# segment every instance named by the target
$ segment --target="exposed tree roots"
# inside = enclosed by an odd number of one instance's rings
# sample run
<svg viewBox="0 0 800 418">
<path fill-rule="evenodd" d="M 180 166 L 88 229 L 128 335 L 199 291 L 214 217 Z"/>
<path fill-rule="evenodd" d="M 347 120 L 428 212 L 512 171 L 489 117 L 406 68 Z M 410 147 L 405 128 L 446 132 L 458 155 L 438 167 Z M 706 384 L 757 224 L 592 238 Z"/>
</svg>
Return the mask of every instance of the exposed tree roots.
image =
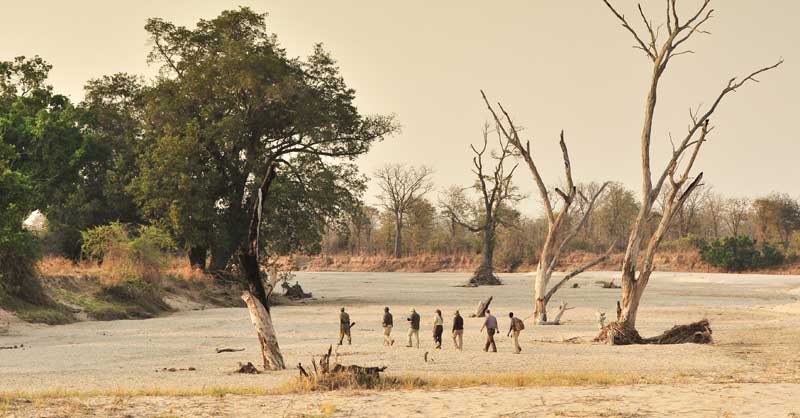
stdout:
<svg viewBox="0 0 800 418">
<path fill-rule="evenodd" d="M 657 336 L 643 339 L 635 329 L 626 328 L 621 324 L 617 322 L 613 322 L 603 327 L 594 341 L 603 342 L 613 345 L 648 344 L 682 344 L 686 343 L 705 344 L 713 343 L 712 332 L 707 318 L 700 321 L 685 325 L 678 325 Z"/>
<path fill-rule="evenodd" d="M 313 293 L 305 293 L 302 288 L 297 282 L 293 285 L 290 286 L 288 283 L 284 282 L 282 285 L 285 291 L 284 296 L 290 299 L 296 300 L 303 299 L 311 298 Z"/>
<path fill-rule="evenodd" d="M 469 286 L 496 285 L 502 285 L 501 281 L 494 273 L 493 269 L 484 266 L 480 266 L 475 272 L 469 282 Z"/>
<path fill-rule="evenodd" d="M 236 373 L 249 374 L 258 374 L 261 372 L 250 362 L 248 362 L 244 364 L 243 363 L 239 363 L 240 367 L 236 371 Z"/>
</svg>

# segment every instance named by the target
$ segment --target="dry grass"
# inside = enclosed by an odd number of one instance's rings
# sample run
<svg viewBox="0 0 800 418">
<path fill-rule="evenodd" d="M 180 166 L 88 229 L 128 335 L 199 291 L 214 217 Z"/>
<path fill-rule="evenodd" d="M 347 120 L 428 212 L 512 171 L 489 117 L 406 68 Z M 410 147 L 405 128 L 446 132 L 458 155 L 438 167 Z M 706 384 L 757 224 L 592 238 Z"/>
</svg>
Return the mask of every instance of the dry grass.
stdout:
<svg viewBox="0 0 800 418">
<path fill-rule="evenodd" d="M 600 372 L 595 373 L 543 373 L 459 375 L 435 377 L 409 374 L 405 375 L 385 375 L 375 380 L 358 382 L 344 374 L 319 380 L 296 378 L 275 387 L 210 387 L 199 389 L 169 389 L 155 388 L 131 390 L 118 389 L 114 390 L 81 391 L 71 390 L 55 390 L 36 392 L 0 392 L 0 404 L 7 403 L 11 400 L 28 400 L 62 398 L 83 398 L 106 397 L 124 398 L 131 397 L 176 397 L 241 395 L 245 396 L 298 394 L 319 391 L 344 390 L 373 390 L 380 391 L 403 390 L 435 390 L 465 388 L 481 386 L 510 387 L 542 387 L 609 386 L 655 384 L 674 384 L 687 383 L 679 377 L 668 379 L 661 377 L 638 375 L 622 375 Z"/>
<path fill-rule="evenodd" d="M 93 276 L 95 277 L 103 275 L 103 270 L 95 263 L 88 262 L 84 261 L 76 263 L 69 259 L 62 257 L 49 255 L 42 258 L 38 263 L 38 268 L 43 276 L 57 276 L 80 277 Z"/>
<path fill-rule="evenodd" d="M 416 389 L 431 390 L 463 388 L 481 386 L 512 387 L 583 386 L 605 386 L 647 384 L 663 384 L 668 380 L 660 377 L 637 375 L 623 375 L 600 372 L 593 373 L 516 373 L 442 376 L 386 375 L 376 379 L 356 379 L 347 374 L 325 375 L 320 378 L 297 378 L 275 388 L 275 392 L 283 394 L 338 390 L 411 390 Z M 669 380 L 670 383 L 679 383 L 684 380 L 677 377 Z"/>
</svg>

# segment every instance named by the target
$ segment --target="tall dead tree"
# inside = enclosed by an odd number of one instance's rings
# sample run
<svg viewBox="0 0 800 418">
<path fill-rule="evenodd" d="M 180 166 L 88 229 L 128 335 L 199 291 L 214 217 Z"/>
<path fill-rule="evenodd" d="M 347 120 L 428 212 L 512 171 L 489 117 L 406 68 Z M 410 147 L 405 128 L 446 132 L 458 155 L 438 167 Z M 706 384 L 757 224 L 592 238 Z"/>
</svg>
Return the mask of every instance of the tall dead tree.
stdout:
<svg viewBox="0 0 800 418">
<path fill-rule="evenodd" d="M 552 200 L 550 192 L 544 182 L 531 152 L 530 141 L 522 142 L 518 129 L 510 116 L 501 104 L 497 104 L 502 116 L 498 114 L 488 100 L 485 94 L 481 91 L 482 96 L 500 131 L 526 163 L 537 186 L 544 209 L 548 226 L 547 234 L 540 253 L 535 282 L 535 321 L 540 324 L 548 324 L 546 305 L 557 290 L 570 279 L 607 258 L 607 253 L 569 273 L 548 292 L 548 286 L 560 256 L 566 246 L 586 223 L 598 198 L 609 184 L 605 182 L 590 198 L 579 192 L 573 181 L 570 158 L 562 130 L 559 143 L 561 148 L 565 171 L 566 192 L 557 187 L 552 190 L 564 201 L 558 208 Z M 571 218 L 575 218 L 575 211 L 571 210 L 577 199 L 584 199 L 583 212 L 577 216 L 578 222 L 570 222 Z"/>
<path fill-rule="evenodd" d="M 650 147 L 659 83 L 672 59 L 680 55 L 694 52 L 685 48 L 685 43 L 697 34 L 705 34 L 704 25 L 712 18 L 713 10 L 709 6 L 711 0 L 705 0 L 699 8 L 685 20 L 679 16 L 675 0 L 666 0 L 666 39 L 661 43 L 660 38 L 662 26 L 655 26 L 639 4 L 638 13 L 645 29 L 637 31 L 624 16 L 611 5 L 608 0 L 602 0 L 625 29 L 635 40 L 634 47 L 641 50 L 652 63 L 651 78 L 646 97 L 643 127 L 640 140 L 642 177 L 641 208 L 632 226 L 622 264 L 622 310 L 618 321 L 607 325 L 598 338 L 620 344 L 652 342 L 641 338 L 635 328 L 638 309 L 643 294 L 654 268 L 653 261 L 655 254 L 677 211 L 700 184 L 703 174 L 692 175 L 692 169 L 702 146 L 712 129 L 710 118 L 726 96 L 751 81 L 757 81 L 756 76 L 779 66 L 783 61 L 759 69 L 742 78 L 731 78 L 707 108 L 703 110 L 699 107 L 689 112 L 690 120 L 687 133 L 677 144 L 673 143 L 672 153 L 666 165 L 654 180 L 651 173 Z M 645 244 L 647 224 L 653 214 L 654 202 L 665 187 L 669 188 L 665 195 L 660 220 Z M 662 338 L 657 341 L 682 342 L 680 338 Z M 683 341 L 694 341 L 694 335 L 688 335 Z"/>
<path fill-rule="evenodd" d="M 394 257 L 399 259 L 402 255 L 402 231 L 406 213 L 416 201 L 432 190 L 433 186 L 431 179 L 433 172 L 431 168 L 425 166 L 415 167 L 410 167 L 400 164 L 389 164 L 375 171 L 374 175 L 382 192 L 380 196 L 383 207 L 394 215 L 395 221 L 395 232 Z"/>
<path fill-rule="evenodd" d="M 488 157 L 494 161 L 494 169 L 487 169 L 484 159 L 487 155 L 489 131 L 489 126 L 485 125 L 483 131 L 483 143 L 480 149 L 470 145 L 474 155 L 473 160 L 473 172 L 477 178 L 476 183 L 473 187 L 480 193 L 480 210 L 472 220 L 468 220 L 464 205 L 455 204 L 462 199 L 444 200 L 440 201 L 443 211 L 452 221 L 474 233 L 482 233 L 482 261 L 470 280 L 470 285 L 500 285 L 501 281 L 497 277 L 494 272 L 493 258 L 496 241 L 496 230 L 499 225 L 510 226 L 510 210 L 508 204 L 522 199 L 512 183 L 512 177 L 517 165 L 507 169 L 505 160 L 513 154 L 511 146 L 498 132 L 499 150 L 495 152 L 488 151 Z"/>
</svg>

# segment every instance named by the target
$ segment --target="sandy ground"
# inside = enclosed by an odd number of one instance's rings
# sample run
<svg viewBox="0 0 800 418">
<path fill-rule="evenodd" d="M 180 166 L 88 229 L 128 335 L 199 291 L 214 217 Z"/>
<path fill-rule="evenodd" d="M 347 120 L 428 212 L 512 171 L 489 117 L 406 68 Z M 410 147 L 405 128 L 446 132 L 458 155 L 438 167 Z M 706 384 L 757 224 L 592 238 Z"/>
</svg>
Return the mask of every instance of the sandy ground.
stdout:
<svg viewBox="0 0 800 418">
<path fill-rule="evenodd" d="M 531 314 L 532 276 L 504 274 L 504 287 L 459 288 L 469 275 L 456 273 L 298 273 L 298 280 L 319 299 L 293 306 L 282 306 L 272 309 L 278 334 L 287 364 L 307 363 L 337 340 L 339 307 L 346 306 L 354 322 L 354 344 L 338 350 L 342 364 L 388 365 L 388 372 L 427 375 L 449 375 L 482 373 L 601 372 L 663 379 L 674 384 L 600 387 L 471 388 L 445 391 L 411 391 L 259 396 L 189 397 L 96 397 L 39 399 L 36 394 L 60 391 L 120 393 L 137 389 L 182 390 L 227 387 L 271 387 L 295 376 L 297 370 L 257 375 L 234 375 L 238 362 L 259 362 L 258 344 L 245 310 L 233 308 L 183 312 L 166 317 L 135 321 L 89 322 L 53 327 L 11 323 L 0 337 L 0 346 L 25 344 L 22 349 L 0 350 L 0 392 L 30 394 L 31 401 L 0 399 L 0 413 L 12 416 L 304 416 L 729 416 L 784 417 L 800 413 L 800 301 L 800 277 L 665 273 L 656 275 L 651 281 L 639 315 L 639 331 L 647 337 L 675 325 L 706 317 L 711 321 L 716 343 L 710 346 L 687 345 L 610 347 L 589 342 L 598 333 L 594 313 L 599 307 L 612 317 L 619 290 L 601 289 L 593 282 L 618 276 L 614 273 L 590 272 L 574 280 L 581 287 L 562 289 L 556 297 L 577 308 L 566 313 L 564 326 L 527 328 L 522 335 L 523 354 L 513 355 L 509 338 L 498 338 L 499 353 L 483 353 L 479 319 L 466 318 L 465 351 L 456 352 L 446 337 L 444 350 L 433 350 L 429 326 L 435 308 L 444 310 L 446 328 L 455 309 L 471 314 L 480 299 L 494 295 L 492 306 L 503 328 L 508 326 L 507 312 L 512 310 L 522 319 Z M 423 315 L 422 349 L 405 348 L 405 316 L 412 305 Z M 383 348 L 380 323 L 383 306 L 391 307 L 395 316 L 397 345 Z M 218 347 L 245 348 L 243 352 L 215 354 Z M 164 368 L 189 369 L 196 371 L 165 372 Z M 423 361 L 427 350 L 434 362 Z M 563 342 L 577 336 L 580 343 Z"/>
</svg>

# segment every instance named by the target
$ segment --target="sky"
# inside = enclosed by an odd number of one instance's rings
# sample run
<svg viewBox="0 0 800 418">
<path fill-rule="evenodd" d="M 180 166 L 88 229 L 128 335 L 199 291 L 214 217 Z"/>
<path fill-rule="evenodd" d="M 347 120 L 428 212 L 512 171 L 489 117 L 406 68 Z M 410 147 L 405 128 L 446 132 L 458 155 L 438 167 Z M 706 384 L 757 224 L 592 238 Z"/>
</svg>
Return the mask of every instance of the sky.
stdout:
<svg viewBox="0 0 800 418">
<path fill-rule="evenodd" d="M 307 56 L 316 42 L 322 42 L 337 60 L 347 83 L 357 91 L 357 104 L 363 114 L 396 114 L 403 131 L 377 145 L 357 163 L 368 174 L 389 162 L 431 166 L 437 188 L 472 185 L 470 143 L 480 142 L 482 125 L 490 118 L 480 96 L 480 89 L 507 108 L 532 144 L 533 153 L 547 184 L 559 184 L 564 176 L 557 136 L 563 128 L 571 154 L 574 178 L 579 182 L 612 180 L 638 191 L 641 181 L 639 141 L 651 63 L 642 52 L 631 48 L 634 41 L 600 0 L 522 0 L 498 2 L 464 0 L 408 1 L 305 0 L 123 1 L 92 0 L 52 1 L 5 0 L 0 7 L 0 61 L 20 55 L 40 55 L 54 66 L 50 81 L 56 90 L 80 101 L 86 80 L 119 71 L 152 77 L 158 70 L 145 62 L 150 45 L 143 27 L 148 17 L 159 17 L 186 27 L 218 15 L 222 10 L 245 6 L 269 14 L 267 24 L 291 56 Z M 660 172 L 670 149 L 669 136 L 682 137 L 689 122 L 689 109 L 711 102 L 730 78 L 785 59 L 783 66 L 727 97 L 711 121 L 715 127 L 695 166 L 704 173 L 705 183 L 719 193 L 731 197 L 760 196 L 776 191 L 800 197 L 800 138 L 794 125 L 800 114 L 800 83 L 797 76 L 800 63 L 800 1 L 770 0 L 769 5 L 753 0 L 716 0 L 714 17 L 708 25 L 711 35 L 696 36 L 689 46 L 695 53 L 676 57 L 662 80 L 653 137 L 653 172 Z M 521 165 L 514 178 L 522 191 L 530 195 L 519 207 L 524 213 L 537 214 L 540 208 L 530 173 Z M 658 25 L 664 18 L 664 0 L 643 1 L 643 7 Z M 616 6 L 637 28 L 642 26 L 633 2 L 616 0 Z M 688 14 L 699 4 L 696 0 L 679 1 L 679 9 Z M 375 204 L 378 190 L 372 183 L 365 198 Z"/>
</svg>

